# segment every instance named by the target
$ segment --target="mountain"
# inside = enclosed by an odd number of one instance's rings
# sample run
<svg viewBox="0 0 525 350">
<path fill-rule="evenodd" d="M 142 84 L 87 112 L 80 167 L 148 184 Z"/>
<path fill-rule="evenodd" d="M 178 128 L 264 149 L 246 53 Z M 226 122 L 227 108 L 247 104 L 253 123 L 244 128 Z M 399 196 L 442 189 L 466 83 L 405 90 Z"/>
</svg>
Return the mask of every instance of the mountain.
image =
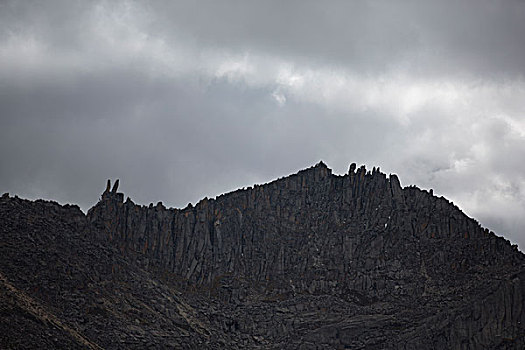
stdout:
<svg viewBox="0 0 525 350">
<path fill-rule="evenodd" d="M 0 200 L 0 348 L 124 348 L 392 349 L 525 349 L 525 259 L 515 246 L 481 226 L 448 200 L 413 186 L 402 188 L 396 175 L 385 176 L 379 169 L 351 166 L 347 175 L 336 175 L 322 162 L 312 167 L 269 183 L 235 191 L 182 209 L 167 209 L 160 203 L 142 207 L 125 198 L 109 181 L 100 201 L 84 215 L 78 207 L 39 200 L 33 202 L 4 194 Z"/>
</svg>

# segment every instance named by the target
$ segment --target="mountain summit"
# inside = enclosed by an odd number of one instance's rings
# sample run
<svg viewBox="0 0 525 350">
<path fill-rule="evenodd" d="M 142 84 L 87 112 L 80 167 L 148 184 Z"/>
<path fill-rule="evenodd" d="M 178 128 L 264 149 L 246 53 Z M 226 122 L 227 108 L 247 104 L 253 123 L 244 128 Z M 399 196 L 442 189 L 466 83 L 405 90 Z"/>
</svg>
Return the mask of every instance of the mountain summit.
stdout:
<svg viewBox="0 0 525 350">
<path fill-rule="evenodd" d="M 209 199 L 183 209 L 167 209 L 162 203 L 140 206 L 127 199 L 109 181 L 100 201 L 85 215 L 77 207 L 42 201 L 33 202 L 5 195 L 0 198 L 0 293 L 1 311 L 0 347 L 5 348 L 191 348 L 412 349 L 525 349 L 525 258 L 512 244 L 481 226 L 446 199 L 413 186 L 402 188 L 398 177 L 351 164 L 347 175 L 335 175 L 323 162 L 290 176 Z"/>
</svg>

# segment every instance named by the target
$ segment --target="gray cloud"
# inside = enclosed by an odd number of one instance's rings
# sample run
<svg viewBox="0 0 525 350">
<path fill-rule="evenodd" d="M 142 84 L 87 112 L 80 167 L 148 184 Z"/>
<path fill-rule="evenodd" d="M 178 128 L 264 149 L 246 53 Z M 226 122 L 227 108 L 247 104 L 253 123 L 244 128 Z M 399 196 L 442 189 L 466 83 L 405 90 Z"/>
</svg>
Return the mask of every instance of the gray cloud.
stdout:
<svg viewBox="0 0 525 350">
<path fill-rule="evenodd" d="M 380 167 L 383 171 L 399 173 L 404 185 L 415 184 L 446 196 L 490 228 L 525 247 L 524 220 L 521 214 L 525 209 L 525 82 L 523 78 L 525 55 L 525 3 L 518 1 L 495 2 L 486 0 L 445 2 L 307 1 L 156 2 L 96 1 L 87 2 L 53 1 L 49 2 L 3 1 L 0 8 L 0 190 L 32 198 L 41 197 L 80 204 L 84 211 L 96 202 L 107 178 L 121 178 L 122 190 L 140 204 L 159 201 L 178 207 L 240 187 L 271 180 L 324 160 L 338 173 L 346 172 L 350 161 Z"/>
<path fill-rule="evenodd" d="M 350 65 L 374 74 L 385 69 L 411 68 L 422 74 L 508 74 L 523 74 L 524 39 L 525 25 L 523 20 L 524 6 L 522 1 L 428 1 L 391 1 L 387 2 L 367 1 L 330 1 L 321 3 L 317 1 L 242 1 L 210 2 L 168 2 L 159 16 L 155 13 L 154 18 L 160 21 L 154 28 L 167 37 L 188 37 L 202 45 L 232 48 L 239 50 L 259 50 L 302 60 L 324 64 Z"/>
</svg>

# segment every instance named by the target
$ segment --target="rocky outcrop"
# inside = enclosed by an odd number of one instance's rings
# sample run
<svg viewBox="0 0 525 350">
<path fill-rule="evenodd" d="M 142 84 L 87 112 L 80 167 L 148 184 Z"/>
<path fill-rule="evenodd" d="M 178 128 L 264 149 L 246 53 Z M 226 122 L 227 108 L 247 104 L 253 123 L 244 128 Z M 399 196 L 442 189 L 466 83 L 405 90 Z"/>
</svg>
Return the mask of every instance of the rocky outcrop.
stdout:
<svg viewBox="0 0 525 350">
<path fill-rule="evenodd" d="M 525 347 L 524 311 L 525 264 L 524 255 L 506 240 L 483 228 L 446 199 L 415 187 L 402 187 L 396 175 L 387 176 L 374 167 L 371 172 L 352 163 L 346 175 L 335 175 L 323 162 L 312 167 L 264 185 L 256 185 L 179 209 L 166 208 L 162 203 L 139 206 L 118 192 L 118 179 L 110 192 L 110 180 L 100 200 L 85 216 L 76 208 L 75 214 L 53 214 L 54 219 L 73 223 L 58 236 L 67 238 L 74 231 L 70 249 L 79 244 L 105 251 L 114 259 L 94 259 L 106 266 L 98 270 L 93 261 L 92 275 L 111 276 L 111 281 L 119 281 L 132 271 L 139 282 L 127 290 L 133 294 L 142 283 L 154 283 L 156 292 L 141 296 L 143 304 L 157 303 L 160 310 L 172 310 L 159 316 L 164 326 L 173 321 L 177 326 L 170 337 L 177 345 L 190 346 L 179 333 L 196 334 L 195 341 L 209 347 L 233 346 L 271 348 L 433 349 L 520 349 Z M 19 227 L 28 215 L 18 214 L 17 218 L 5 223 L 13 237 L 31 227 Z M 19 261 L 7 272 L 2 270 L 13 285 L 25 285 L 12 280 L 23 262 Z M 38 202 L 26 205 L 49 219 Z M 3 203 L 14 203 L 21 200 L 3 197 Z M 89 255 L 81 255 L 77 259 L 89 261 Z M 123 320 L 119 329 L 129 329 Z M 116 309 L 104 316 L 111 319 Z M 66 210 L 56 204 L 56 211 Z M 185 315 L 193 314 L 189 322 Z M 115 303 L 120 299 L 112 294 Z"/>
<path fill-rule="evenodd" d="M 186 298 L 170 285 L 137 266 L 131 257 L 123 255 L 115 249 L 93 238 L 93 230 L 78 207 L 43 201 L 32 202 L 3 195 L 0 201 L 0 349 L 119 349 L 140 348 L 239 348 L 243 340 L 214 327 L 196 310 L 187 303 Z"/>
</svg>

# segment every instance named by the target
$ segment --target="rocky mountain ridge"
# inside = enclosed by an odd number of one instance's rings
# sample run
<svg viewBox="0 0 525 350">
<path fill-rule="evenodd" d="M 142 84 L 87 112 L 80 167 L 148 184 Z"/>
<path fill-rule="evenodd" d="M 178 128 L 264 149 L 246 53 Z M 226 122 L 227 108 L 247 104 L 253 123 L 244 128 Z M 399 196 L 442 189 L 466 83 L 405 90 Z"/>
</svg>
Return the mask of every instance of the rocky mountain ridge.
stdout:
<svg viewBox="0 0 525 350">
<path fill-rule="evenodd" d="M 402 188 L 396 175 L 387 176 L 374 167 L 371 172 L 352 163 L 346 175 L 335 175 L 323 162 L 312 167 L 266 184 L 236 191 L 180 209 L 167 209 L 162 205 L 138 206 L 118 191 L 118 181 L 111 190 L 109 181 L 100 201 L 85 215 L 76 207 L 40 201 L 30 202 L 4 195 L 1 200 L 2 256 L 3 305 L 35 316 L 23 301 L 26 296 L 53 310 L 52 315 L 65 326 L 57 331 L 80 347 L 126 348 L 148 344 L 153 347 L 212 348 L 242 348 L 461 349 L 522 349 L 525 345 L 523 295 L 525 288 L 525 256 L 506 240 L 483 228 L 446 199 L 414 187 Z M 5 344 L 17 340 L 15 336 L 0 339 Z M 95 310 L 95 317 L 78 305 L 89 305 L 86 310 Z M 135 310 L 136 320 L 123 310 Z M 4 313 L 6 323 L 13 317 Z M 78 311 L 66 314 L 64 308 Z M 99 295 L 92 306 L 92 295 Z"/>
</svg>

